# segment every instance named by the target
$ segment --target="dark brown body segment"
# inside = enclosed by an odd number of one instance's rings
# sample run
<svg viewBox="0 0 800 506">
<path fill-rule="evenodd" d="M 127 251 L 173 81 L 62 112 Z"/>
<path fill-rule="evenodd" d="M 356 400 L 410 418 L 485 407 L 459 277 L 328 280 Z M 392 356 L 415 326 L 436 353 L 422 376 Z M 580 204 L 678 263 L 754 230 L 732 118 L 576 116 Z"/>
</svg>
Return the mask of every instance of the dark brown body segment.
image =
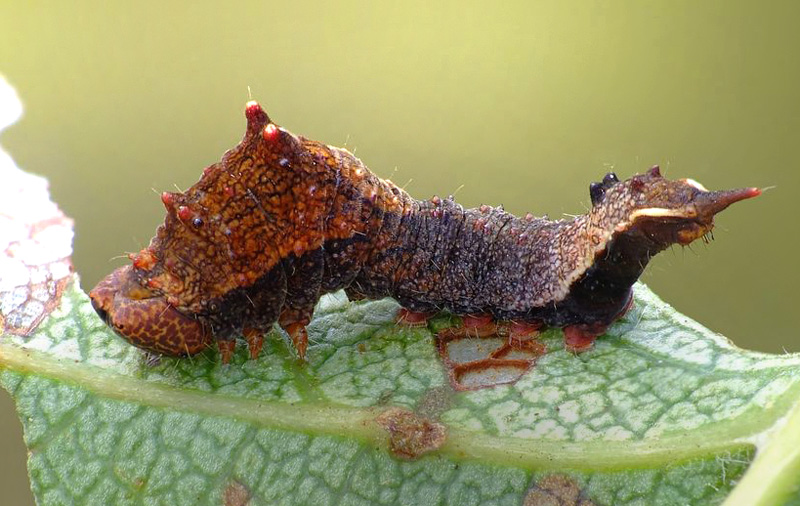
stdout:
<svg viewBox="0 0 800 506">
<path fill-rule="evenodd" d="M 194 354 L 216 338 L 226 360 L 236 336 L 245 334 L 255 356 L 261 345 L 260 337 L 277 322 L 291 334 L 301 355 L 306 351 L 305 327 L 320 296 L 344 288 L 351 298 L 395 297 L 402 306 L 416 313 L 447 310 L 457 314 L 490 314 L 496 319 L 564 327 L 575 340 L 601 332 L 629 305 L 631 288 L 651 256 L 673 243 L 687 243 L 706 234 L 713 225 L 713 215 L 735 201 L 758 195 L 757 188 L 710 193 L 692 180 L 668 181 L 655 169 L 620 183 L 612 173 L 591 187 L 592 212 L 571 220 L 550 221 L 529 216 L 521 219 L 492 206 L 466 210 L 450 198 L 417 201 L 390 182 L 377 177 L 348 151 L 305 139 L 276 126 L 256 102 L 246 105 L 247 133 L 241 143 L 204 171 L 202 179 L 185 192 L 161 195 L 168 215 L 149 246 L 133 257 L 133 265 L 115 271 L 91 292 L 94 306 L 112 328 L 138 346 L 170 355 Z"/>
</svg>

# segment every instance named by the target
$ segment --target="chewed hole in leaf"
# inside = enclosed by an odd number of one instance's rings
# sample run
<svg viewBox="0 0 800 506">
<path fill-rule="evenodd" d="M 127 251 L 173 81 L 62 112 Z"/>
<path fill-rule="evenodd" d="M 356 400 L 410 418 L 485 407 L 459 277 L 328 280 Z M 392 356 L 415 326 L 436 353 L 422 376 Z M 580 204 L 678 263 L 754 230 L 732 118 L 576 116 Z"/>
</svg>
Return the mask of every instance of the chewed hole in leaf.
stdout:
<svg viewBox="0 0 800 506">
<path fill-rule="evenodd" d="M 474 362 L 466 365 L 454 368 L 453 377 L 459 390 L 470 390 L 484 388 L 504 384 L 513 383 L 520 379 L 533 365 L 533 361 L 515 360 L 494 360 L 488 359 L 483 361 Z"/>
<path fill-rule="evenodd" d="M 493 338 L 463 338 L 443 343 L 443 349 L 445 354 L 444 358 L 455 364 L 464 364 L 489 357 L 503 346 L 504 340 L 499 337 Z"/>
<path fill-rule="evenodd" d="M 456 390 L 472 390 L 486 388 L 497 385 L 513 383 L 517 381 L 534 366 L 537 358 L 546 352 L 545 346 L 533 337 L 518 339 L 502 335 L 474 336 L 449 329 L 445 329 L 437 334 L 439 352 L 448 373 L 452 387 Z"/>
</svg>

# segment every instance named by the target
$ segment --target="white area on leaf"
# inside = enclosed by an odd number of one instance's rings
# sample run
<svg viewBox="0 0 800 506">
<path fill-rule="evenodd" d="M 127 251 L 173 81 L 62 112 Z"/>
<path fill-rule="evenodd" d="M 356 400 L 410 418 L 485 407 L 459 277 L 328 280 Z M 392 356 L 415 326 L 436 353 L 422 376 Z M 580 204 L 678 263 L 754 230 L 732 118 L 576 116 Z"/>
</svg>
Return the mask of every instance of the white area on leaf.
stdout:
<svg viewBox="0 0 800 506">
<path fill-rule="evenodd" d="M 782 355 L 754 352 L 744 353 L 727 338 L 708 329 L 699 323 L 675 312 L 643 284 L 637 283 L 634 287 L 635 303 L 633 311 L 626 316 L 625 322 L 615 324 L 608 333 L 617 336 L 624 335 L 625 339 L 634 342 L 655 353 L 662 353 L 672 359 L 703 365 L 713 364 L 716 370 L 729 370 L 733 371 L 770 369 L 776 367 L 785 367 L 791 364 L 800 365 L 800 354 Z"/>
<path fill-rule="evenodd" d="M 614 426 L 609 428 L 604 431 L 604 439 L 611 441 L 617 441 L 628 440 L 633 437 L 633 433 L 623 427 L 619 426 Z"/>
<path fill-rule="evenodd" d="M 573 424 L 577 422 L 580 418 L 581 406 L 579 402 L 575 400 L 572 400 L 559 404 L 557 411 L 559 416 L 564 423 Z"/>
<path fill-rule="evenodd" d="M 72 272 L 71 260 L 73 231 L 72 220 L 66 217 L 50 199 L 47 180 L 22 171 L 8 154 L 0 149 L 0 248 L 0 314 L 3 325 L 0 331 L 25 335 L 30 333 L 59 302 L 60 292 L 69 280 Z M 0 76 L 0 130 L 18 119 L 22 111 L 22 105 L 14 89 Z"/>
</svg>

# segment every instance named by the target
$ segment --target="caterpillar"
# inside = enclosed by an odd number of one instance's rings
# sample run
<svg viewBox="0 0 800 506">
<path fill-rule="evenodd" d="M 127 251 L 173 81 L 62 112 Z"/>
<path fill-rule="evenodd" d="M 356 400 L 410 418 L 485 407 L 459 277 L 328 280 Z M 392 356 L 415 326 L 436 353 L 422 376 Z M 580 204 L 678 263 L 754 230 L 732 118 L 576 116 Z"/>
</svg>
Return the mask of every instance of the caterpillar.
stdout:
<svg viewBox="0 0 800 506">
<path fill-rule="evenodd" d="M 652 256 L 673 244 L 685 245 L 710 233 L 715 215 L 733 203 L 760 195 L 758 187 L 712 192 L 690 179 L 669 180 L 661 175 L 657 166 L 621 182 L 613 172 L 588 187 L 592 206 L 586 215 L 553 221 L 528 214 L 521 218 L 489 205 L 466 209 L 450 198 L 415 199 L 391 182 L 378 177 L 350 152 L 296 135 L 272 122 L 258 102 L 246 104 L 247 129 L 242 141 L 205 170 L 200 180 L 185 192 L 160 195 L 168 215 L 147 247 L 129 256 L 133 262 L 110 273 L 89 293 L 95 310 L 115 332 L 140 348 L 172 356 L 191 356 L 216 343 L 223 362 L 229 362 L 237 336 L 244 336 L 253 359 L 260 353 L 264 336 L 276 322 L 289 334 L 300 357 L 305 357 L 308 339 L 306 329 L 320 295 L 344 289 L 351 300 L 393 297 L 402 306 L 399 321 L 421 325 L 434 313 L 444 310 L 464 317 L 464 328 L 479 331 L 506 329 L 514 339 L 534 335 L 543 327 L 562 328 L 568 350 L 583 351 L 630 307 L 632 287 Z"/>
</svg>

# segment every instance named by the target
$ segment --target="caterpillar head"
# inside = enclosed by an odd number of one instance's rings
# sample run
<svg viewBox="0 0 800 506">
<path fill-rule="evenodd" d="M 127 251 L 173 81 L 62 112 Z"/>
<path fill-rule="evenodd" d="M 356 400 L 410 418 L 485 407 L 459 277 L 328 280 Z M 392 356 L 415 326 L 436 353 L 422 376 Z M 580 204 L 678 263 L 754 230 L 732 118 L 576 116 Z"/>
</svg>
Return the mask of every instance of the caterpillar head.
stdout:
<svg viewBox="0 0 800 506">
<path fill-rule="evenodd" d="M 660 174 L 659 166 L 655 166 L 645 173 L 636 175 L 621 183 L 613 173 L 607 174 L 602 182 L 590 184 L 590 195 L 593 207 L 590 214 L 592 221 L 605 229 L 617 233 L 640 233 L 661 247 L 676 243 L 684 245 L 704 236 L 712 230 L 714 216 L 736 202 L 760 195 L 761 191 L 756 187 L 719 191 L 709 191 L 699 183 L 691 179 L 668 180 Z"/>
<path fill-rule="evenodd" d="M 241 271 L 220 281 L 216 275 L 220 265 L 231 261 L 230 251 L 235 250 L 244 258 L 254 250 L 259 250 L 259 241 L 247 241 L 239 231 L 222 218 L 223 206 L 249 199 L 247 193 L 237 190 L 235 178 L 227 179 L 230 174 L 239 174 L 257 160 L 263 164 L 266 156 L 276 158 L 275 163 L 284 166 L 281 160 L 290 161 L 300 142 L 293 134 L 273 124 L 267 114 L 257 102 L 251 100 L 245 108 L 247 128 L 243 141 L 223 155 L 222 161 L 206 167 L 200 181 L 184 192 L 163 192 L 160 198 L 168 213 L 163 224 L 159 227 L 149 246 L 131 257 L 133 265 L 117 269 L 100 282 L 89 294 L 95 310 L 116 333 L 138 347 L 165 355 L 186 356 L 200 352 L 215 341 L 203 312 L 207 300 L 222 296 L 253 281 L 250 270 Z"/>
<path fill-rule="evenodd" d="M 117 269 L 101 281 L 89 294 L 94 308 L 104 321 L 119 335 L 138 347 L 158 353 L 175 356 L 183 356 L 192 355 L 206 348 L 212 342 L 211 333 L 200 321 L 186 316 L 170 305 L 165 297 L 140 285 L 132 266 L 128 265 Z"/>
</svg>

